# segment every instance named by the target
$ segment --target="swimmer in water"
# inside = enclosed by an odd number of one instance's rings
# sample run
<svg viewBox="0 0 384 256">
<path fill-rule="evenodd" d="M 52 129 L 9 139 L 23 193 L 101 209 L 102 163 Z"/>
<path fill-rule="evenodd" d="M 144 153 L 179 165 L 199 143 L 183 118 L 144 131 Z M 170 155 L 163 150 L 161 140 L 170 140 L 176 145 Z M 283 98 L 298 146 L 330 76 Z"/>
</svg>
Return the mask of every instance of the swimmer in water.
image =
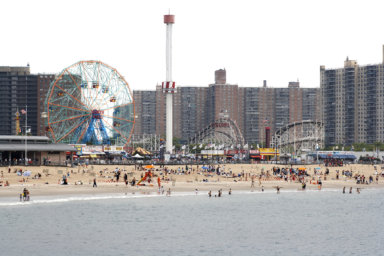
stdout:
<svg viewBox="0 0 384 256">
<path fill-rule="evenodd" d="M 232 193 L 232 191 L 230 187 L 228 194 L 231 195 Z"/>
</svg>

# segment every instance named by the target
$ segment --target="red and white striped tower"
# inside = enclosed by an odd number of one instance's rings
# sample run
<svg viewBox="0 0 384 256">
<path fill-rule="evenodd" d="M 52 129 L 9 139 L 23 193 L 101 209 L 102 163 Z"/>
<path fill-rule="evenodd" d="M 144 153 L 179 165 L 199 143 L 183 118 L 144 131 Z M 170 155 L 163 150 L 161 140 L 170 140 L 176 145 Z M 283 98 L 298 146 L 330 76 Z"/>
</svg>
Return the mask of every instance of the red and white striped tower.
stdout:
<svg viewBox="0 0 384 256">
<path fill-rule="evenodd" d="M 162 87 L 163 91 L 166 95 L 166 152 L 172 154 L 173 150 L 173 95 L 172 95 L 175 91 L 175 82 L 172 81 L 172 25 L 174 24 L 175 16 L 169 14 L 164 16 L 164 22 L 167 26 L 166 33 L 166 81 L 162 83 Z"/>
</svg>

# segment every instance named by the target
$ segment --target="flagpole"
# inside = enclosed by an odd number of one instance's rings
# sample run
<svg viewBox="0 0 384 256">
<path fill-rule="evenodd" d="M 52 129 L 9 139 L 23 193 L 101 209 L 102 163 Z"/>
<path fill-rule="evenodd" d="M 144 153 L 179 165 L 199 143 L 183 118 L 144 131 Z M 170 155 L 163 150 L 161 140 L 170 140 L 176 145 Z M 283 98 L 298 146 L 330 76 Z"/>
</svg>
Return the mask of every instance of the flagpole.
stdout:
<svg viewBox="0 0 384 256">
<path fill-rule="evenodd" d="M 25 159 L 25 163 L 26 167 L 28 165 L 27 150 L 27 116 L 28 112 L 27 105 L 26 106 L 25 121 L 25 156 L 24 161 Z"/>
<path fill-rule="evenodd" d="M 28 111 L 27 107 L 28 103 L 28 89 L 27 91 L 28 85 L 28 76 L 26 76 L 25 94 L 25 101 L 26 105 L 25 114 L 25 158 L 24 156 L 25 166 L 29 165 L 28 164 L 27 151 L 27 117 Z"/>
</svg>

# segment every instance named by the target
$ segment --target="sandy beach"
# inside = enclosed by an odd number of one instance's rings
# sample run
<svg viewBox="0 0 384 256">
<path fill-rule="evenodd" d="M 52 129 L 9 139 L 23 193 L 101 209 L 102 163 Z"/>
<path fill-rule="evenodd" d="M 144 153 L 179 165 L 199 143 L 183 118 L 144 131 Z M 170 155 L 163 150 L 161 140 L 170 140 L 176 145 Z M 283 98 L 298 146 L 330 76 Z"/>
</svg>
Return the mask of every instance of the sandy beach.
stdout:
<svg viewBox="0 0 384 256">
<path fill-rule="evenodd" d="M 129 183 L 134 177 L 138 182 L 146 170 L 135 170 L 135 166 L 98 165 L 69 167 L 27 166 L 12 166 L 9 173 L 9 167 L 0 167 L 0 176 L 0 197 L 18 197 L 25 187 L 30 191 L 31 196 L 60 195 L 73 195 L 117 193 L 158 193 L 157 177 L 160 177 L 164 191 L 168 190 L 181 192 L 204 191 L 211 191 L 213 195 L 221 188 L 225 194 L 230 188 L 235 194 L 235 190 L 250 191 L 261 191 L 262 187 L 266 190 L 275 190 L 277 186 L 282 187 L 281 191 L 288 190 L 301 190 L 302 184 L 291 175 L 287 175 L 287 181 L 272 174 L 272 167 L 289 168 L 291 166 L 267 164 L 228 164 L 224 165 L 214 165 L 215 168 L 220 167 L 221 175 L 214 173 L 209 173 L 199 165 L 188 166 L 188 173 L 185 165 L 173 166 L 166 166 L 173 174 L 167 174 L 157 165 L 153 170 L 154 176 L 151 183 L 143 182 L 144 186 L 136 186 L 126 185 L 123 176 L 127 173 Z M 327 167 L 320 165 L 307 165 L 305 166 L 293 166 L 293 168 L 305 167 L 309 176 L 305 176 L 306 190 L 318 190 L 320 186 L 316 183 L 320 179 L 322 183 L 321 189 L 334 188 L 342 190 L 343 187 L 350 188 L 384 188 L 384 179 L 381 175 L 381 165 L 347 165 L 340 167 Z M 356 184 L 355 175 L 364 175 L 367 180 L 369 176 L 373 176 L 373 182 L 368 185 L 364 184 Z M 116 168 L 121 171 L 120 181 L 116 183 L 115 173 Z M 30 176 L 19 176 L 16 172 L 21 170 L 23 172 L 30 171 Z M 341 175 L 343 171 L 352 171 L 352 178 Z M 67 177 L 68 185 L 61 185 L 63 175 Z M 93 187 L 93 180 L 96 179 L 97 187 Z M 329 171 L 329 175 L 324 175 L 327 168 Z M 336 178 L 337 170 L 339 171 L 339 179 Z M 376 183 L 376 173 L 379 178 Z M 315 167 L 318 172 L 314 175 Z M 10 186 L 3 186 L 8 182 Z"/>
</svg>

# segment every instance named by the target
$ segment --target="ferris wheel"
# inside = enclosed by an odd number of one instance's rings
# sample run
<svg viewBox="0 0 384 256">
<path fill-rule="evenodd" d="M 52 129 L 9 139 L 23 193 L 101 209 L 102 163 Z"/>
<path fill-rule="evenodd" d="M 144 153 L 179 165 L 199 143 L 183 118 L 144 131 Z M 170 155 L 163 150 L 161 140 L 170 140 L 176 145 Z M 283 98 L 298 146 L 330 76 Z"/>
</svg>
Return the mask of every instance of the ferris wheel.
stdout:
<svg viewBox="0 0 384 256">
<path fill-rule="evenodd" d="M 57 143 L 107 145 L 115 144 L 118 145 L 124 145 L 128 143 L 134 127 L 134 102 L 131 91 L 128 84 L 120 74 L 113 68 L 99 61 L 80 61 L 63 70 L 51 84 L 50 88 L 47 95 L 45 104 L 47 113 L 47 123 L 46 130 L 52 139 Z"/>
</svg>

